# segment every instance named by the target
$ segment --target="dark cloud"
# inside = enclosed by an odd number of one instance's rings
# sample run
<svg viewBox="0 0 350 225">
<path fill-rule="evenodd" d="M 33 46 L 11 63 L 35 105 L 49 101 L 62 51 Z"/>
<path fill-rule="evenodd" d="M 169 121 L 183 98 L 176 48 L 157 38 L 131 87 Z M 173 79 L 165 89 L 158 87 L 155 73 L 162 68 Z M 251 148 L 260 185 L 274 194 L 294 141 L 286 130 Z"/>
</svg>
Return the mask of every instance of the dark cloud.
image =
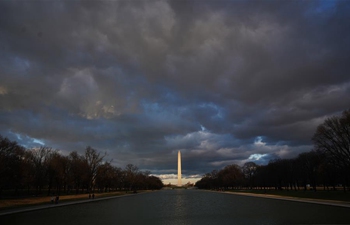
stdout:
<svg viewBox="0 0 350 225">
<path fill-rule="evenodd" d="M 0 133 L 28 147 L 43 144 L 59 149 L 66 153 L 75 150 L 82 152 L 89 145 L 107 153 L 115 165 L 120 166 L 131 163 L 165 177 L 175 176 L 177 151 L 182 150 L 185 176 L 197 176 L 232 163 L 241 164 L 250 160 L 263 164 L 276 157 L 289 158 L 312 148 L 311 138 L 316 127 L 328 116 L 338 114 L 349 107 L 350 81 L 348 74 L 350 67 L 348 60 L 350 52 L 350 4 L 346 1 L 170 1 L 30 1 L 0 1 Z"/>
</svg>

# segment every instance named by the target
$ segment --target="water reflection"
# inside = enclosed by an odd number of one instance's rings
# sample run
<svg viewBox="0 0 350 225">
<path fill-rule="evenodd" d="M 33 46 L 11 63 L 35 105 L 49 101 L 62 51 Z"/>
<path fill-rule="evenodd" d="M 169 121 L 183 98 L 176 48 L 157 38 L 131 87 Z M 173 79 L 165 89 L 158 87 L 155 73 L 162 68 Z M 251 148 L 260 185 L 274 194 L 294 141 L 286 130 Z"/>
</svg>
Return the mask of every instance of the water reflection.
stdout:
<svg viewBox="0 0 350 225">
<path fill-rule="evenodd" d="M 117 198 L 112 200 L 54 208 L 0 217 L 1 224 L 76 224 L 150 224 L 154 225 L 161 224 L 173 225 L 206 224 L 302 224 L 350 223 L 350 208 L 344 208 L 319 205 L 258 198 L 239 196 L 196 190 L 166 190 L 150 193 L 133 195 L 128 197 Z"/>
<path fill-rule="evenodd" d="M 188 200 L 189 200 L 184 191 L 180 189 L 175 191 L 174 202 L 174 216 L 176 223 L 184 225 L 190 224 L 188 217 L 189 217 L 188 214 L 190 211 L 188 208 L 189 204 Z"/>
</svg>

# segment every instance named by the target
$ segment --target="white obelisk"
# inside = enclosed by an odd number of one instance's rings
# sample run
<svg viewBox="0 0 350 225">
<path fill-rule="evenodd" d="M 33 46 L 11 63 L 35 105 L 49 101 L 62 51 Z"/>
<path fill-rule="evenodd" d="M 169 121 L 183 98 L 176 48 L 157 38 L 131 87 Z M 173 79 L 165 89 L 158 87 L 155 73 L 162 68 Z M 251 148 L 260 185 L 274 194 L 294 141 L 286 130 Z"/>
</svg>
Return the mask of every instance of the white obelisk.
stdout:
<svg viewBox="0 0 350 225">
<path fill-rule="evenodd" d="M 182 180 L 181 182 L 182 177 L 181 168 L 181 153 L 182 152 L 178 151 L 178 186 L 182 186 Z"/>
</svg>

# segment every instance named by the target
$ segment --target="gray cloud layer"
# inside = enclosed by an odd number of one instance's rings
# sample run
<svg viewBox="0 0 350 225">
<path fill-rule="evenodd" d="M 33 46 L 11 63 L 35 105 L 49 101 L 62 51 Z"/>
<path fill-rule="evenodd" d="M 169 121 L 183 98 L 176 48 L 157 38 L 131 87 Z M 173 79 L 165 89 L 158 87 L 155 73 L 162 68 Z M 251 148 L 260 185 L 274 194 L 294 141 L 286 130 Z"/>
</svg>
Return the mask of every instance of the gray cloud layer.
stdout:
<svg viewBox="0 0 350 225">
<path fill-rule="evenodd" d="M 231 163 L 242 163 L 253 159 L 263 164 L 273 157 L 292 157 L 312 148 L 311 137 L 316 128 L 325 118 L 348 108 L 350 104 L 350 65 L 348 61 L 350 53 L 350 2 L 344 1 L 125 1 L 0 1 L 0 133 L 29 147 L 43 143 L 66 152 L 76 150 L 82 153 L 88 144 L 101 151 L 106 151 L 116 165 L 123 166 L 128 162 L 158 174 L 175 172 L 177 149 L 183 152 L 184 171 L 186 175 L 201 174 Z"/>
</svg>

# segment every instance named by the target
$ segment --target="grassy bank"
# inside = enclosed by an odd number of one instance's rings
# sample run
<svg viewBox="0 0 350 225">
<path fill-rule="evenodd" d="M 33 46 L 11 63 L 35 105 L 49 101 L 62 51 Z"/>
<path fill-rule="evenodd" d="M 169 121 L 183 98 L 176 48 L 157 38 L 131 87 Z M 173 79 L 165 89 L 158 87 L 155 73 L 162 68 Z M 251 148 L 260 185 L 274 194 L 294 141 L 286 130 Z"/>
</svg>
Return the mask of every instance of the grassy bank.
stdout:
<svg viewBox="0 0 350 225">
<path fill-rule="evenodd" d="M 290 197 L 304 198 L 315 199 L 331 200 L 338 201 L 350 202 L 350 192 L 336 191 L 326 191 L 322 190 L 314 191 L 309 190 L 305 191 L 301 190 L 297 191 L 287 190 L 265 190 L 267 191 L 261 190 L 230 190 L 228 191 L 236 192 L 251 193 L 264 195 L 268 194 L 269 195 L 274 195 Z"/>
<path fill-rule="evenodd" d="M 4 199 L 0 200 L 0 210 L 6 210 L 4 209 L 23 207 L 38 205 L 45 204 L 50 204 L 51 200 L 51 196 L 46 196 L 42 197 L 31 197 L 12 199 Z M 69 201 L 80 200 L 89 199 L 89 195 L 87 194 L 74 194 L 70 195 L 63 195 L 59 196 L 59 202 L 65 202 Z M 99 193 L 95 193 L 95 198 L 98 198 L 116 196 L 128 194 L 124 191 L 120 191 L 122 192 L 115 192 Z"/>
</svg>

